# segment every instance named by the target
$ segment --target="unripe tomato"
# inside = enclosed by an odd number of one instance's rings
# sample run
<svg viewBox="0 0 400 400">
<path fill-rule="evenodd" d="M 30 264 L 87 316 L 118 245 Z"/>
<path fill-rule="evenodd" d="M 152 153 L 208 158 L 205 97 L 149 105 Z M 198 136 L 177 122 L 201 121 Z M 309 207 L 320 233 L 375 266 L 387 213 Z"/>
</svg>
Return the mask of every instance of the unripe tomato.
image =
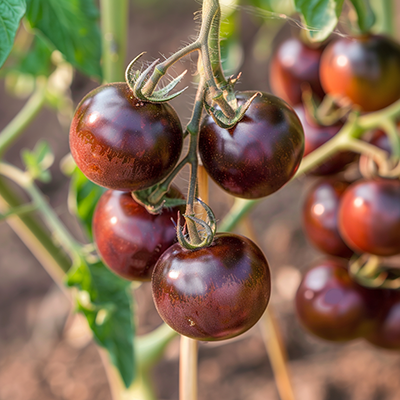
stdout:
<svg viewBox="0 0 400 400">
<path fill-rule="evenodd" d="M 263 93 L 254 99 L 242 120 L 230 129 L 223 129 L 216 124 L 211 116 L 207 116 L 202 123 L 199 138 L 199 151 L 204 167 L 212 179 L 223 189 L 233 196 L 249 199 L 261 198 L 273 193 L 279 189 L 291 179 L 297 170 L 302 159 L 304 148 L 304 136 L 301 124 L 293 109 L 282 100 L 270 94 Z M 238 103 L 242 104 L 254 95 L 254 92 L 243 92 L 237 94 Z"/>
<path fill-rule="evenodd" d="M 341 203 L 339 207 L 339 231 L 341 235 L 350 248 L 359 253 L 368 253 L 380 256 L 391 256 L 400 253 L 400 180 L 396 179 L 391 180 L 387 179 L 360 180 L 349 187 L 342 196 Z"/>
<path fill-rule="evenodd" d="M 170 209 L 165 209 L 159 214 L 155 215 L 148 213 L 146 209 L 135 201 L 130 193 L 108 190 L 101 197 L 96 207 L 93 218 L 93 231 L 94 239 L 98 252 L 105 263 L 112 271 L 128 280 L 150 281 L 153 269 L 158 259 L 164 251 L 176 242 L 176 229 L 172 220 L 177 220 L 177 210 L 183 211 L 181 206 Z M 184 198 L 176 188 L 172 188 L 169 194 L 170 198 Z"/>
<path fill-rule="evenodd" d="M 240 335 L 252 327 L 260 318 L 264 312 L 269 301 L 271 280 L 269 266 L 261 250 L 251 240 L 239 235 L 224 233 L 217 233 L 212 244 L 208 247 L 201 248 L 193 251 L 182 248 L 180 244 L 175 244 L 165 251 L 157 263 L 152 276 L 152 285 L 153 297 L 157 309 L 163 320 L 175 330 L 181 334 L 197 340 L 210 341 L 216 341 L 230 338 Z"/>
<path fill-rule="evenodd" d="M 167 104 L 144 103 L 134 97 L 132 92 L 126 83 L 112 83 L 98 87 L 85 96 L 79 104 L 74 115 L 70 130 L 70 146 L 72 155 L 77 165 L 88 179 L 101 186 L 115 190 L 128 191 L 135 191 L 149 188 L 163 179 L 172 171 L 180 156 L 183 143 L 182 128 L 178 117 L 173 108 Z"/>
<path fill-rule="evenodd" d="M 400 98 L 400 44 L 385 36 L 369 34 L 357 37 L 343 37 L 328 45 L 321 58 L 320 75 L 322 86 L 326 92 L 333 96 L 346 97 L 354 104 L 360 106 L 363 110 L 368 112 L 381 109 L 391 104 Z"/>
</svg>

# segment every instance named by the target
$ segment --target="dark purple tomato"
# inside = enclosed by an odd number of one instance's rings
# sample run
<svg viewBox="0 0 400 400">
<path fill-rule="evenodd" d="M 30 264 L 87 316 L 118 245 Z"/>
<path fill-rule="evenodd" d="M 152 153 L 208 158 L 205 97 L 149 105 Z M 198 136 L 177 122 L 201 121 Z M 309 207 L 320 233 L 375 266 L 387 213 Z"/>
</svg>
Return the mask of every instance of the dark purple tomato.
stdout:
<svg viewBox="0 0 400 400">
<path fill-rule="evenodd" d="M 107 266 L 115 273 L 129 280 L 150 281 L 153 269 L 160 255 L 169 247 L 176 242 L 176 228 L 171 219 L 177 221 L 177 213 L 181 208 L 164 209 L 159 215 L 149 214 L 145 208 L 134 201 L 130 193 L 109 190 L 101 196 L 95 210 L 93 220 L 93 233 L 96 246 L 101 257 Z M 179 191 L 173 187 L 168 196 L 177 198 L 182 197 Z"/>
<path fill-rule="evenodd" d="M 70 148 L 74 159 L 78 166 L 88 179 L 101 186 L 115 190 L 128 191 L 135 191 L 148 188 L 159 182 L 171 172 L 180 157 L 183 143 L 182 128 L 178 117 L 173 108 L 167 104 L 144 103 L 134 97 L 132 92 L 126 83 L 113 83 L 98 87 L 85 96 L 79 104 L 74 115 L 70 130 Z"/>
<path fill-rule="evenodd" d="M 340 199 L 344 191 L 349 185 L 347 181 L 333 179 L 323 180 L 316 183 L 308 192 L 303 205 L 303 228 L 309 240 L 320 250 L 330 255 L 346 258 L 353 256 L 353 251 L 345 244 L 338 231 L 338 222 L 337 217 Z"/>
<path fill-rule="evenodd" d="M 400 45 L 388 37 L 371 34 L 357 37 L 343 37 L 329 44 L 321 57 L 320 76 L 322 86 L 326 92 L 333 96 L 342 97 L 347 97 L 352 103 L 357 105 L 367 112 L 381 109 L 391 104 L 400 98 Z"/>
<path fill-rule="evenodd" d="M 318 337 L 332 341 L 346 341 L 365 336 L 373 330 L 376 324 L 375 320 L 379 312 L 379 306 L 383 291 L 364 288 L 353 281 L 350 277 L 347 270 L 347 261 L 342 259 L 327 258 L 318 262 L 307 272 L 303 278 L 296 295 L 296 308 L 298 317 L 305 328 Z"/>
<path fill-rule="evenodd" d="M 367 341 L 379 347 L 394 350 L 400 350 L 400 293 L 397 291 L 392 291 L 390 298 L 382 307 L 384 310 L 383 314 L 376 329 L 371 334 L 366 337 Z"/>
<path fill-rule="evenodd" d="M 204 167 L 211 178 L 223 189 L 233 196 L 249 199 L 254 199 L 264 197 L 275 192 L 291 179 L 297 170 L 302 159 L 304 148 L 304 136 L 301 124 L 293 109 L 282 100 L 270 94 L 263 93 L 254 99 L 242 120 L 229 130 L 219 127 L 210 116 L 206 116 L 201 127 L 199 139 L 199 151 Z M 238 104 L 242 104 L 256 92 L 243 92 L 237 94 Z"/>
<path fill-rule="evenodd" d="M 321 55 L 325 46 L 312 47 L 304 43 L 300 38 L 292 37 L 281 43 L 274 52 L 271 59 L 270 74 L 270 85 L 273 93 L 286 101 L 293 106 L 302 103 L 302 85 L 308 82 L 314 94 L 316 94 L 321 100 L 325 94 L 322 88 L 319 78 L 319 71 Z"/>
<path fill-rule="evenodd" d="M 197 340 L 210 341 L 216 341 L 231 338 L 241 334 L 248 330 L 260 319 L 266 308 L 270 298 L 271 282 L 269 266 L 261 250 L 251 240 L 239 235 L 224 233 L 217 233 L 211 246 L 192 251 L 184 249 L 179 244 L 175 244 L 165 251 L 157 263 L 152 276 L 152 285 L 153 297 L 157 310 L 164 321 L 179 333 Z"/>
<path fill-rule="evenodd" d="M 339 208 L 338 221 L 339 231 L 344 240 L 350 248 L 359 253 L 368 253 L 380 256 L 391 256 L 400 253 L 400 180 L 379 179 L 381 180 L 361 180 L 350 186 L 343 194 Z"/>
<path fill-rule="evenodd" d="M 306 156 L 325 143 L 337 134 L 344 124 L 339 123 L 329 126 L 322 126 L 311 120 L 311 118 L 307 115 L 303 106 L 296 106 L 295 110 L 303 126 L 305 139 L 305 144 L 304 157 Z M 310 173 L 314 175 L 327 175 L 336 173 L 343 170 L 348 164 L 355 160 L 356 154 L 349 151 L 343 151 L 345 152 L 340 152 L 332 156 L 325 162 L 319 166 L 313 169 Z"/>
<path fill-rule="evenodd" d="M 382 130 L 378 129 L 376 129 L 373 133 L 372 137 L 367 141 L 372 144 L 385 151 L 391 156 L 392 150 L 390 141 L 388 137 Z"/>
</svg>

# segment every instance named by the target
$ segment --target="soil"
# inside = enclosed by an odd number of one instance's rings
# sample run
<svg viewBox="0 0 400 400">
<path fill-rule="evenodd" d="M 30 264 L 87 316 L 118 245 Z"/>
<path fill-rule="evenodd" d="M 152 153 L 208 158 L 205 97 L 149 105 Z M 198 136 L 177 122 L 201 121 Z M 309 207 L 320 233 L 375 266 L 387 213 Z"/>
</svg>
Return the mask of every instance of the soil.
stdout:
<svg viewBox="0 0 400 400">
<path fill-rule="evenodd" d="M 6 223 L 1 223 L 0 231 L 0 400 L 111 400 L 111 394 L 101 359 L 81 317 L 74 314 L 66 297 Z M 293 300 L 302 272 L 315 260 L 322 256 L 310 246 L 302 232 L 300 216 L 302 198 L 314 179 L 307 177 L 291 183 L 263 201 L 252 211 L 251 216 L 260 244 L 270 263 L 273 276 L 272 306 L 282 331 L 283 340 L 288 354 L 288 362 L 297 400 L 396 400 L 400 398 L 400 353 L 379 350 L 362 341 L 340 344 L 324 342 L 311 336 L 300 327 L 294 313 Z M 199 400 L 229 399 L 234 400 L 274 400 L 279 398 L 271 367 L 258 325 L 240 338 L 217 344 L 199 344 Z M 146 59 L 150 61 L 162 54 L 167 55 L 189 41 L 198 28 L 191 15 L 201 7 L 195 1 L 179 0 L 157 2 L 145 0 L 131 3 L 128 60 L 146 49 Z M 69 180 L 59 171 L 59 161 L 68 151 L 68 126 L 61 124 L 52 110 L 44 109 L 6 156 L 7 160 L 20 166 L 20 151 L 22 147 L 32 148 L 41 136 L 49 141 L 57 159 L 51 170 L 53 178 L 49 185 L 40 185 L 58 214 L 79 237 L 78 224 L 68 212 L 66 201 Z M 243 73 L 238 89 L 268 90 L 267 68 L 268 40 L 261 38 L 255 14 L 242 12 L 240 23 L 246 61 L 240 69 Z M 179 339 L 170 344 L 163 359 L 153 370 L 154 387 L 160 400 L 174 400 L 178 398 L 178 365 Z M 136 291 L 138 334 L 147 332 L 162 323 L 153 305 L 149 284 L 143 284 Z M 25 102 L 7 93 L 2 82 L 0 88 L 0 129 L 8 123 Z M 210 182 L 210 204 L 220 220 L 233 201 Z M 189 117 L 194 98 L 194 89 L 190 89 L 173 102 L 184 123 Z M 96 84 L 77 73 L 72 88 L 72 94 L 75 104 Z M 188 171 L 184 171 L 177 182 L 183 191 L 187 187 Z M 186 68 L 193 72 L 187 61 L 176 66 L 177 73 Z M 254 36 L 258 37 L 256 54 L 252 42 Z M 276 21 L 271 20 L 271 32 L 277 29 Z M 185 87 L 194 76 L 188 75 Z M 266 49 L 264 54 L 260 54 L 260 48 Z"/>
</svg>

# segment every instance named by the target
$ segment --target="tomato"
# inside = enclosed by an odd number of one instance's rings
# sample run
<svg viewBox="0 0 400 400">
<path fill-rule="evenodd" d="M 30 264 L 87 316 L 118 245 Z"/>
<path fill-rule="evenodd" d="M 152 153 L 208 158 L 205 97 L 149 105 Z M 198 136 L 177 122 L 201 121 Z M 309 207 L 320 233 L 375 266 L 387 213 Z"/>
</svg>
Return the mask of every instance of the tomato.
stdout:
<svg viewBox="0 0 400 400">
<path fill-rule="evenodd" d="M 128 191 L 135 191 L 148 188 L 159 182 L 170 173 L 179 159 L 183 143 L 182 128 L 178 117 L 173 108 L 166 104 L 144 103 L 134 97 L 132 92 L 125 83 L 113 83 L 98 87 L 85 96 L 76 109 L 70 129 L 70 144 L 71 152 L 76 163 L 86 177 L 101 186 L 115 190 Z"/>
<path fill-rule="evenodd" d="M 302 103 L 302 84 L 308 83 L 315 94 L 322 100 L 325 94 L 320 83 L 319 76 L 320 59 L 325 45 L 317 47 L 312 47 L 303 42 L 300 38 L 295 37 L 291 37 L 280 44 L 274 52 L 271 58 L 270 73 L 270 85 L 273 93 L 286 101 L 293 106 Z"/>
<path fill-rule="evenodd" d="M 370 34 L 357 37 L 343 37 L 328 45 L 321 58 L 320 75 L 322 86 L 326 92 L 333 96 L 346 97 L 353 103 L 359 106 L 367 112 L 381 109 L 391 104 L 400 98 L 400 45 L 388 37 Z"/>
<path fill-rule="evenodd" d="M 184 211 L 180 208 L 164 209 L 159 215 L 149 214 L 145 208 L 134 201 L 130 193 L 109 190 L 101 196 L 95 210 L 93 220 L 93 233 L 96 246 L 101 257 L 107 266 L 115 273 L 129 280 L 150 281 L 154 265 L 162 253 L 169 247 L 176 242 L 176 229 L 171 219 L 177 220 L 177 210 Z M 173 188 L 169 193 L 169 197 L 183 197 L 177 189 Z"/>
<path fill-rule="evenodd" d="M 211 116 L 207 116 L 202 123 L 199 138 L 199 152 L 206 171 L 217 184 L 231 195 L 248 199 L 254 199 L 266 196 L 276 191 L 291 179 L 297 170 L 302 158 L 304 149 L 304 136 L 301 124 L 293 109 L 282 100 L 270 94 L 263 93 L 254 99 L 242 120 L 237 123 L 233 128 L 227 130 L 220 127 L 215 123 Z M 238 103 L 242 104 L 252 96 L 255 92 L 243 92 L 237 94 Z"/>
<path fill-rule="evenodd" d="M 337 217 L 340 199 L 344 191 L 350 184 L 344 180 L 332 179 L 326 180 L 322 180 L 316 183 L 309 191 L 305 199 L 303 207 L 303 227 L 309 240 L 320 250 L 330 255 L 347 258 L 352 256 L 353 252 L 344 242 L 339 233 Z"/>
<path fill-rule="evenodd" d="M 208 247 L 201 248 L 193 251 L 184 249 L 179 244 L 175 244 L 165 251 L 157 263 L 152 276 L 152 290 L 156 307 L 163 320 L 175 330 L 181 334 L 197 340 L 210 341 L 222 340 L 234 337 L 243 333 L 249 329 L 259 320 L 266 308 L 270 298 L 271 282 L 269 266 L 262 252 L 251 240 L 239 235 L 224 233 L 217 233 L 212 244 Z"/>
<path fill-rule="evenodd" d="M 400 180 L 379 179 L 377 180 L 361 180 L 350 186 L 343 194 L 339 208 L 339 231 L 341 235 L 350 248 L 359 253 L 363 252 L 383 256 L 391 256 L 400 253 Z"/>
<path fill-rule="evenodd" d="M 379 347 L 394 350 L 400 350 L 400 293 L 397 291 L 390 291 L 390 299 L 381 305 L 384 310 L 382 318 L 379 321 L 379 325 L 371 334 L 366 337 L 367 341 Z"/>
<path fill-rule="evenodd" d="M 329 258 L 317 262 L 304 276 L 296 295 L 296 308 L 299 319 L 305 328 L 315 335 L 326 340 L 335 341 L 346 341 L 367 335 L 376 327 L 376 317 L 379 313 L 379 306 L 383 291 L 364 288 L 353 281 L 348 274 L 346 260 Z"/>
<path fill-rule="evenodd" d="M 295 110 L 303 126 L 305 138 L 305 144 L 304 157 L 306 156 L 325 143 L 333 137 L 339 132 L 343 125 L 341 122 L 328 126 L 322 126 L 313 121 L 306 113 L 306 111 L 303 106 L 296 106 Z M 356 158 L 356 154 L 349 151 L 342 151 L 332 156 L 322 164 L 315 168 L 310 173 L 313 175 L 327 175 L 336 173 L 342 170 Z"/>
</svg>

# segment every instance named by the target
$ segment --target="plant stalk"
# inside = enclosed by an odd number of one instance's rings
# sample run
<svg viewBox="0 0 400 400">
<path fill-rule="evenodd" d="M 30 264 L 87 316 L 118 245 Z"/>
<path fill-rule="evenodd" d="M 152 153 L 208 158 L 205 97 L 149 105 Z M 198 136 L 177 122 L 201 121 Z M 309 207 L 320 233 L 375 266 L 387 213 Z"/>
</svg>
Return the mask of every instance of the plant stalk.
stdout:
<svg viewBox="0 0 400 400">
<path fill-rule="evenodd" d="M 101 0 L 100 3 L 102 19 L 101 20 L 102 42 L 102 61 L 103 79 L 105 83 L 112 82 L 124 82 L 125 63 L 126 55 L 127 31 L 129 8 L 128 0 Z"/>
<path fill-rule="evenodd" d="M 47 80 L 38 78 L 36 81 L 36 87 L 35 91 L 19 112 L 14 118 L 0 133 L 0 157 L 2 157 L 7 149 L 14 143 L 39 113 L 44 106 L 46 98 Z"/>
</svg>

